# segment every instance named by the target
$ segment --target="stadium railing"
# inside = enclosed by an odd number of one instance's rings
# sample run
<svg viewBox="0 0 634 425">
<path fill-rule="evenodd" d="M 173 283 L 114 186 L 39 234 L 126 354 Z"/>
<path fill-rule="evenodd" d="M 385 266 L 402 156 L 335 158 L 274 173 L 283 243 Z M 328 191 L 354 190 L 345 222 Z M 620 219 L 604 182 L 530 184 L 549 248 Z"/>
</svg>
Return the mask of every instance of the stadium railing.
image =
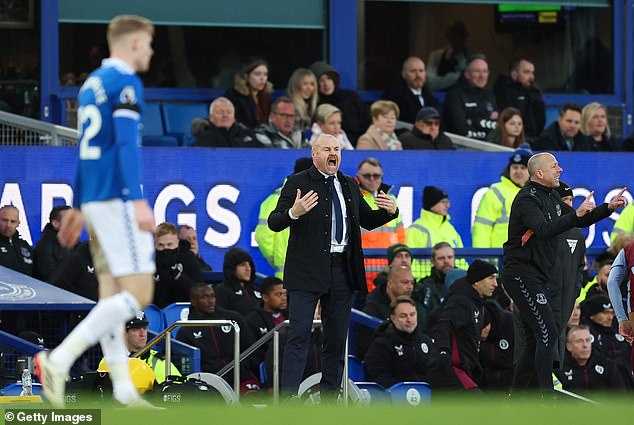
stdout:
<svg viewBox="0 0 634 425">
<path fill-rule="evenodd" d="M 73 146 L 77 144 L 79 133 L 77 130 L 61 126 L 48 123 L 38 120 L 2 111 L 0 111 L 0 145 L 15 145 L 26 146 L 30 145 Z"/>
</svg>

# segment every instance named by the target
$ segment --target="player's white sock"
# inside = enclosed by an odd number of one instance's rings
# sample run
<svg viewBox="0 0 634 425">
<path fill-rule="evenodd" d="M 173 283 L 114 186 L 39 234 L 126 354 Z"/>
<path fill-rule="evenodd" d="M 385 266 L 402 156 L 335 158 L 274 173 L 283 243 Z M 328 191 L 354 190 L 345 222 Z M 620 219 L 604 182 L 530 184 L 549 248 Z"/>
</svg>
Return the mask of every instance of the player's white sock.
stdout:
<svg viewBox="0 0 634 425">
<path fill-rule="evenodd" d="M 52 364 L 61 370 L 68 371 L 79 356 L 90 347 L 94 345 L 116 326 L 117 328 L 135 316 L 140 307 L 139 303 L 133 295 L 128 292 L 124 291 L 99 301 L 83 321 L 82 320 L 64 340 L 61 344 L 50 353 L 49 360 Z"/>
<path fill-rule="evenodd" d="M 138 397 L 138 393 L 134 386 L 130 376 L 128 364 L 128 354 L 124 338 L 124 325 L 121 324 L 114 328 L 99 341 L 108 367 L 109 373 L 113 386 L 113 394 L 116 400 L 123 404 L 127 404 L 133 399 Z"/>
</svg>

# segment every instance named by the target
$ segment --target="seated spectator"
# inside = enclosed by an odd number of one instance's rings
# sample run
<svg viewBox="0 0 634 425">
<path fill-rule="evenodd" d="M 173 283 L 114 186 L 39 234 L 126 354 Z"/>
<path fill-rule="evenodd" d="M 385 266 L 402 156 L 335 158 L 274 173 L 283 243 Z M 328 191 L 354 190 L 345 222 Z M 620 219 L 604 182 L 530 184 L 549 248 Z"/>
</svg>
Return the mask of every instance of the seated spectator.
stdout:
<svg viewBox="0 0 634 425">
<path fill-rule="evenodd" d="M 456 280 L 449 290 L 448 298 L 433 329 L 432 335 L 435 342 L 438 378 L 434 381 L 441 387 L 468 390 L 478 388 L 482 380 L 482 367 L 480 363 L 478 350 L 480 345 L 482 330 L 486 325 L 484 309 L 486 299 L 491 297 L 497 285 L 497 276 L 498 272 L 495 266 L 485 261 L 475 259 L 469 268 L 466 277 Z"/>
<path fill-rule="evenodd" d="M 592 344 L 592 337 L 586 325 L 573 326 L 569 331 L 566 342 L 566 355 L 562 369 L 555 372 L 564 389 L 568 391 L 589 393 L 608 390 L 625 390 L 625 383 L 612 363 L 604 359 L 600 355 L 593 353 Z"/>
<path fill-rule="evenodd" d="M 608 296 L 603 294 L 598 294 L 587 298 L 581 304 L 581 323 L 587 325 L 592 336 L 592 343 L 593 351 L 600 354 L 605 359 L 625 367 L 631 366 L 632 350 L 631 346 L 619 332 L 618 327 L 614 320 L 615 312 Z"/>
<path fill-rule="evenodd" d="M 298 68 L 292 74 L 289 80 L 287 90 L 287 95 L 293 102 L 297 115 L 297 121 L 299 129 L 303 132 L 310 128 L 317 106 L 318 102 L 317 79 L 311 70 L 304 68 Z"/>
<path fill-rule="evenodd" d="M 554 122 L 544 130 L 537 140 L 532 143 L 533 150 L 540 151 L 593 151 L 592 141 L 580 131 L 581 109 L 579 105 L 572 103 L 568 103 L 561 108 L 558 120 Z"/>
<path fill-rule="evenodd" d="M 176 338 L 180 341 L 200 349 L 201 365 L 201 372 L 216 373 L 234 358 L 234 335 L 232 326 L 213 327 L 209 326 L 202 326 L 198 327 L 182 327 L 178 330 Z M 221 308 L 216 305 L 216 300 L 214 288 L 204 283 L 196 283 L 191 287 L 190 296 L 191 303 L 188 320 L 231 320 L 236 322 L 240 328 L 240 343 L 241 351 L 252 345 L 255 341 L 243 318 L 238 313 Z M 259 389 L 259 377 L 255 372 L 258 366 L 256 358 L 252 356 L 240 363 L 240 383 L 241 391 Z M 223 377 L 229 384 L 233 386 L 233 373 L 228 373 Z"/>
<path fill-rule="evenodd" d="M 342 117 L 342 127 L 352 144 L 356 146 L 359 136 L 365 132 L 370 124 L 370 112 L 366 103 L 361 99 L 357 93 L 351 90 L 343 89 L 339 86 L 340 78 L 339 73 L 331 66 L 324 62 L 318 61 L 311 64 L 310 69 L 314 73 L 318 80 L 319 92 L 319 104 L 330 104 L 336 107 L 341 111 Z"/>
<path fill-rule="evenodd" d="M 358 139 L 357 146 L 357 150 L 402 150 L 402 145 L 395 134 L 396 122 L 399 116 L 399 108 L 397 104 L 391 101 L 380 100 L 373 103 L 371 107 L 372 124 L 365 133 Z"/>
<path fill-rule="evenodd" d="M 607 107 L 597 102 L 593 102 L 588 104 L 582 109 L 580 129 L 583 134 L 592 138 L 593 142 L 593 147 L 595 151 L 620 151 L 618 143 L 612 134 L 607 118 L 608 114 Z"/>
<path fill-rule="evenodd" d="M 509 76 L 500 75 L 496 81 L 493 89 L 495 94 L 497 106 L 501 110 L 511 107 L 518 109 L 518 115 L 524 120 L 524 131 L 529 141 L 536 139 L 544 128 L 546 119 L 545 106 L 543 99 L 541 90 L 535 85 L 535 67 L 532 61 L 525 58 L 516 58 L 511 63 L 509 67 Z M 500 128 L 499 122 L 497 127 Z"/>
<path fill-rule="evenodd" d="M 179 245 L 183 244 L 196 256 L 197 262 L 200 267 L 202 272 L 212 272 L 212 267 L 206 263 L 204 259 L 199 255 L 199 250 L 198 239 L 196 229 L 188 225 L 180 225 L 178 228 L 178 237 L 180 241 Z"/>
<path fill-rule="evenodd" d="M 73 250 L 67 255 L 63 259 L 60 264 L 53 272 L 49 280 L 50 283 L 60 288 L 92 300 L 98 301 L 99 286 L 95 271 L 89 246 L 89 241 L 85 241 L 77 244 Z"/>
<path fill-rule="evenodd" d="M 144 311 L 139 311 L 136 317 L 126 323 L 125 328 L 125 339 L 129 357 L 131 357 L 147 345 L 148 339 L 148 334 L 147 329 L 150 324 L 146 317 Z M 157 384 L 160 384 L 165 381 L 166 377 L 165 369 L 166 365 L 165 358 L 165 354 L 151 348 L 143 354 L 139 358 L 147 364 L 153 371 L 155 375 Z M 175 365 L 171 362 L 170 369 L 170 376 L 181 376 L 181 374 Z M 104 359 L 102 359 L 97 370 L 103 370 L 107 367 Z"/>
<path fill-rule="evenodd" d="M 49 215 L 49 220 L 42 232 L 39 240 L 34 247 L 33 252 L 33 265 L 34 273 L 33 277 L 48 282 L 54 271 L 60 264 L 65 256 L 70 252 L 61 246 L 57 238 L 57 234 L 61 225 L 61 220 L 66 211 L 72 207 L 65 205 L 53 208 Z"/>
<path fill-rule="evenodd" d="M 413 129 L 399 135 L 399 139 L 401 142 L 404 150 L 411 150 L 415 149 L 424 150 L 456 150 L 450 138 L 441 131 L 441 118 L 439 112 L 433 107 L 422 107 L 417 114 Z"/>
<path fill-rule="evenodd" d="M 522 115 L 519 110 L 513 107 L 508 107 L 501 112 L 498 119 L 496 128 L 489 133 L 486 140 L 499 145 L 517 149 L 523 145 L 527 147 L 529 146 L 526 142 Z"/>
<path fill-rule="evenodd" d="M 507 310 L 503 310 L 499 304 L 493 300 L 487 300 L 485 304 L 485 315 L 489 315 L 490 319 L 489 324 L 482 329 L 481 336 L 481 343 L 479 353 L 479 359 L 483 369 L 482 380 L 482 388 L 486 390 L 501 391 L 507 393 L 510 391 L 514 372 L 513 362 L 514 358 L 514 336 L 513 313 Z"/>
<path fill-rule="evenodd" d="M 301 131 L 295 127 L 295 120 L 297 116 L 295 107 L 290 98 L 284 96 L 280 96 L 272 103 L 268 124 L 262 124 L 255 129 L 256 136 L 258 140 L 264 147 L 290 149 L 297 149 L 307 147 L 304 143 Z"/>
<path fill-rule="evenodd" d="M 378 274 L 374 280 L 374 287 L 384 286 L 387 282 L 387 278 L 389 271 L 392 267 L 402 267 L 411 268 L 412 262 L 412 256 L 411 251 L 407 245 L 398 243 L 400 244 L 395 244 L 387 248 L 387 256 L 388 266 Z"/>
<path fill-rule="evenodd" d="M 262 309 L 257 309 L 250 312 L 245 319 L 250 329 L 253 336 L 257 339 L 261 338 L 278 325 L 287 319 L 287 310 L 288 306 L 287 301 L 287 293 L 282 280 L 272 276 L 263 279 L 260 285 L 260 292 L 262 296 Z M 272 341 L 272 339 L 258 350 L 260 353 L 260 361 L 264 360 L 265 353 Z"/>
<path fill-rule="evenodd" d="M 322 104 L 318 106 L 314 116 L 315 120 L 311 129 L 311 137 L 309 143 L 312 147 L 312 144 L 320 134 L 330 134 L 336 138 L 342 150 L 350 150 L 354 149 L 345 132 L 341 128 L 342 119 L 341 112 L 337 107 L 329 104 Z"/>
<path fill-rule="evenodd" d="M 433 91 L 445 90 L 449 88 L 459 79 L 467 65 L 468 59 L 477 53 L 465 45 L 469 34 L 463 21 L 457 20 L 446 30 L 445 36 L 448 42 L 448 45 L 431 52 L 427 62 L 428 67 L 427 73 L 429 89 Z"/>
<path fill-rule="evenodd" d="M 595 260 L 592 266 L 596 274 L 593 279 L 586 283 L 584 287 L 581 290 L 576 300 L 581 303 L 588 298 L 595 295 L 607 295 L 608 293 L 607 284 L 610 271 L 613 262 L 613 258 L 607 258 L 603 260 L 594 259 Z"/>
<path fill-rule="evenodd" d="M 433 96 L 431 92 L 426 85 L 427 76 L 424 62 L 419 57 L 411 56 L 404 61 L 402 66 L 401 77 L 398 82 L 386 88 L 381 98 L 395 102 L 399 108 L 401 121 L 412 123 L 416 121 L 417 114 L 422 107 L 438 107 L 438 102 Z"/>
<path fill-rule="evenodd" d="M 19 211 L 14 205 L 5 205 L 0 208 L 0 265 L 30 276 L 33 274 L 33 259 L 32 248 L 26 241 L 21 238 L 17 229 L 20 223 L 19 216 Z"/>
<path fill-rule="evenodd" d="M 427 330 L 428 318 L 435 310 L 443 305 L 447 294 L 447 287 L 445 284 L 445 278 L 448 272 L 455 268 L 455 255 L 454 250 L 448 242 L 439 242 L 433 246 L 431 256 L 431 271 L 429 275 L 421 279 L 417 284 L 412 297 L 421 307 L 419 310 L 419 323 L 423 326 L 422 330 Z"/>
<path fill-rule="evenodd" d="M 175 302 L 186 302 L 189 298 L 189 291 L 194 283 L 202 281 L 202 273 L 194 254 L 188 248 L 180 247 L 176 226 L 171 223 L 162 223 L 156 227 L 154 235 L 156 270 L 154 277 L 155 284 L 154 299 L 153 303 L 161 308 Z"/>
<path fill-rule="evenodd" d="M 497 124 L 498 112 L 493 92 L 486 88 L 489 75 L 488 64 L 483 56 L 479 55 L 470 59 L 463 74 L 452 88 L 448 91 L 443 109 L 445 128 L 449 132 L 475 139 L 485 140 L 489 132 L 495 128 Z"/>
<path fill-rule="evenodd" d="M 235 113 L 233 104 L 226 97 L 219 97 L 210 103 L 209 112 L 209 120 L 211 124 L 207 129 L 197 134 L 193 147 L 241 147 L 245 148 L 250 147 L 262 147 L 256 138 L 254 132 L 235 120 Z"/>
<path fill-rule="evenodd" d="M 269 69 L 268 64 L 264 59 L 258 58 L 253 58 L 245 63 L 240 70 L 234 77 L 234 87 L 226 91 L 224 96 L 231 101 L 235 109 L 235 117 L 237 122 L 241 123 L 251 130 L 261 124 L 266 124 L 270 111 L 271 105 L 270 94 L 273 90 L 273 86 L 268 80 Z"/>
<path fill-rule="evenodd" d="M 246 318 L 252 311 L 260 309 L 262 305 L 262 298 L 261 293 L 254 288 L 256 271 L 254 261 L 249 253 L 239 248 L 231 248 L 226 253 L 224 257 L 223 268 L 224 279 L 222 283 L 216 286 L 215 290 L 217 303 L 220 307 L 237 312 Z"/>
<path fill-rule="evenodd" d="M 433 341 L 421 331 L 417 324 L 417 314 L 416 303 L 410 298 L 406 296 L 400 296 L 391 303 L 389 319 L 378 327 L 364 360 L 366 380 L 378 383 L 387 389 L 398 382 L 412 381 L 417 382 L 429 382 L 431 377 L 431 369 L 433 362 Z"/>
</svg>

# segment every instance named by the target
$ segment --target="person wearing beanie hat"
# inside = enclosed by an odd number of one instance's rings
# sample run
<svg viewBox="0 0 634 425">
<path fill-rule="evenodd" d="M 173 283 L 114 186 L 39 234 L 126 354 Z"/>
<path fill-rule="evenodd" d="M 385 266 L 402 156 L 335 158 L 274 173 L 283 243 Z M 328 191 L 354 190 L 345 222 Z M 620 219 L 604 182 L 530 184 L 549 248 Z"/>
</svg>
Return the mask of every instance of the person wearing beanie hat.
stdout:
<svg viewBox="0 0 634 425">
<path fill-rule="evenodd" d="M 404 150 L 455 150 L 455 146 L 451 140 L 441 129 L 441 118 L 437 109 L 430 106 L 425 106 L 418 111 L 414 125 L 412 129 L 399 135 Z"/>
<path fill-rule="evenodd" d="M 411 249 L 420 248 L 431 248 L 435 245 L 441 242 L 448 242 L 452 248 L 463 248 L 463 243 L 460 235 L 451 223 L 448 213 L 450 206 L 448 194 L 442 189 L 432 186 L 426 186 L 423 190 L 422 202 L 423 206 L 421 210 L 420 216 L 406 231 L 406 243 Z M 431 270 L 431 263 L 427 260 L 418 261 L 413 268 L 416 278 L 419 279 L 429 275 Z M 459 260 L 455 267 L 467 268 L 465 260 Z"/>
<path fill-rule="evenodd" d="M 330 104 L 341 110 L 342 120 L 342 127 L 352 144 L 355 146 L 359 137 L 366 131 L 370 124 L 370 114 L 368 105 L 361 99 L 357 93 L 351 90 L 344 89 L 340 87 L 340 77 L 338 72 L 330 65 L 321 61 L 317 61 L 310 65 L 309 69 L 314 73 L 318 80 L 319 98 L 318 104 Z"/>
<path fill-rule="evenodd" d="M 426 85 L 427 76 L 425 63 L 418 57 L 412 56 L 405 59 L 402 66 L 401 77 L 397 82 L 387 87 L 381 97 L 382 99 L 394 101 L 399 107 L 400 111 L 400 120 L 414 124 L 416 120 L 416 115 L 422 106 L 438 107 L 438 102 Z"/>
<path fill-rule="evenodd" d="M 528 182 L 529 177 L 527 163 L 532 153 L 524 149 L 516 149 L 509 158 L 508 164 L 500 177 L 500 181 L 491 185 L 480 200 L 472 227 L 472 246 L 476 248 L 501 248 L 508 236 L 508 221 L 512 203 L 520 189 Z"/>
<path fill-rule="evenodd" d="M 399 266 L 411 268 L 413 259 L 411 251 L 407 245 L 398 243 L 387 248 L 388 265 L 374 278 L 373 285 L 374 288 L 385 286 L 389 270 L 393 267 L 399 267 Z"/>
<path fill-rule="evenodd" d="M 409 257 L 410 261 L 412 257 L 410 248 L 406 245 L 401 243 L 390 246 L 387 250 L 388 265 L 391 266 L 397 254 L 402 252 L 407 254 L 403 257 Z"/>
<path fill-rule="evenodd" d="M 467 276 L 456 280 L 449 290 L 448 297 L 438 319 L 432 328 L 432 336 L 435 342 L 435 347 L 437 358 L 437 376 L 432 380 L 437 387 L 468 390 L 478 388 L 481 382 L 482 368 L 479 359 L 479 348 L 482 331 L 486 324 L 484 319 L 486 299 L 490 297 L 497 286 L 497 268 L 490 263 L 480 260 L 474 260 L 467 272 Z"/>
<path fill-rule="evenodd" d="M 223 267 L 224 281 L 215 287 L 216 299 L 217 305 L 223 308 L 234 311 L 245 317 L 254 310 L 262 308 L 262 300 L 261 293 L 254 288 L 256 272 L 253 259 L 248 252 L 240 248 L 235 247 L 228 250 L 224 256 Z"/>
<path fill-rule="evenodd" d="M 548 287 L 558 284 L 552 267 L 560 261 L 562 234 L 575 227 L 587 227 L 609 216 L 628 202 L 622 197 L 625 187 L 609 202 L 596 207 L 592 199 L 592 191 L 576 210 L 561 201 L 559 194 L 552 190 L 559 186 L 562 170 L 555 156 L 549 153 L 539 153 L 529 158 L 528 165 L 530 180 L 517 195 L 512 205 L 509 221 L 508 239 L 504 246 L 504 266 L 501 272 L 501 280 L 504 288 L 519 310 L 521 324 L 527 332 L 524 349 L 517 362 L 512 391 L 525 391 L 536 378 L 542 397 L 549 398 L 553 396 L 552 368 L 560 366 L 556 355 L 558 332 L 557 323 L 549 298 Z M 574 251 L 577 244 L 573 240 L 568 247 L 569 252 Z"/>
<path fill-rule="evenodd" d="M 374 210 L 378 209 L 376 202 L 376 196 L 382 191 L 390 196 L 396 203 L 396 197 L 390 193 L 394 187 L 384 183 L 383 179 L 384 175 L 383 168 L 378 159 L 371 157 L 367 157 L 362 160 L 358 166 L 355 178 L 357 180 L 361 194 L 366 203 Z M 361 240 L 363 249 L 383 248 L 387 248 L 395 244 L 405 242 L 405 230 L 400 216 L 384 225 L 372 230 L 362 229 Z M 380 258 L 365 258 L 364 263 L 366 270 L 366 280 L 368 292 L 372 291 L 375 287 L 374 279 L 378 276 L 380 270 L 386 267 L 391 261 Z"/>
<path fill-rule="evenodd" d="M 272 268 L 276 277 L 283 280 L 283 272 L 289 235 L 289 230 L 287 229 L 281 232 L 274 232 L 268 227 L 267 220 L 270 214 L 275 208 L 278 202 L 282 188 L 286 182 L 286 178 L 281 187 L 279 187 L 264 200 L 260 206 L 258 217 L 258 223 L 255 228 L 254 232 L 256 241 L 259 249 L 263 257 Z M 293 175 L 309 169 L 313 163 L 311 157 L 301 157 L 296 160 L 294 166 Z"/>
</svg>

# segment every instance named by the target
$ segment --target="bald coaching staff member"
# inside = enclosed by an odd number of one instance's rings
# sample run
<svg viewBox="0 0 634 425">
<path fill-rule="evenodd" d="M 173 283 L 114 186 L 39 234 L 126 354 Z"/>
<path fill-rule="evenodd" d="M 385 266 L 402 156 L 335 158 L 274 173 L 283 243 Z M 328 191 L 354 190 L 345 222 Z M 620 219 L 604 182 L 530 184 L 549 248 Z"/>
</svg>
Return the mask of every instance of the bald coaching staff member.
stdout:
<svg viewBox="0 0 634 425">
<path fill-rule="evenodd" d="M 296 395 L 306 362 L 314 309 L 320 299 L 324 338 L 322 353 L 322 378 L 320 387 L 322 394 L 338 392 L 341 383 L 343 370 L 343 358 L 353 290 L 366 291 L 364 267 L 359 225 L 370 231 L 398 217 L 398 210 L 394 200 L 382 191 L 376 197 L 377 210 L 373 210 L 363 199 L 355 179 L 340 172 L 341 154 L 338 141 L 331 135 L 320 135 L 312 146 L 313 166 L 309 169 L 290 176 L 283 188 L 276 209 L 269 215 L 268 224 L 273 231 L 281 231 L 290 225 L 290 235 L 285 265 L 284 286 L 288 290 L 290 327 L 284 354 L 282 377 L 282 388 L 287 396 Z"/>
</svg>

